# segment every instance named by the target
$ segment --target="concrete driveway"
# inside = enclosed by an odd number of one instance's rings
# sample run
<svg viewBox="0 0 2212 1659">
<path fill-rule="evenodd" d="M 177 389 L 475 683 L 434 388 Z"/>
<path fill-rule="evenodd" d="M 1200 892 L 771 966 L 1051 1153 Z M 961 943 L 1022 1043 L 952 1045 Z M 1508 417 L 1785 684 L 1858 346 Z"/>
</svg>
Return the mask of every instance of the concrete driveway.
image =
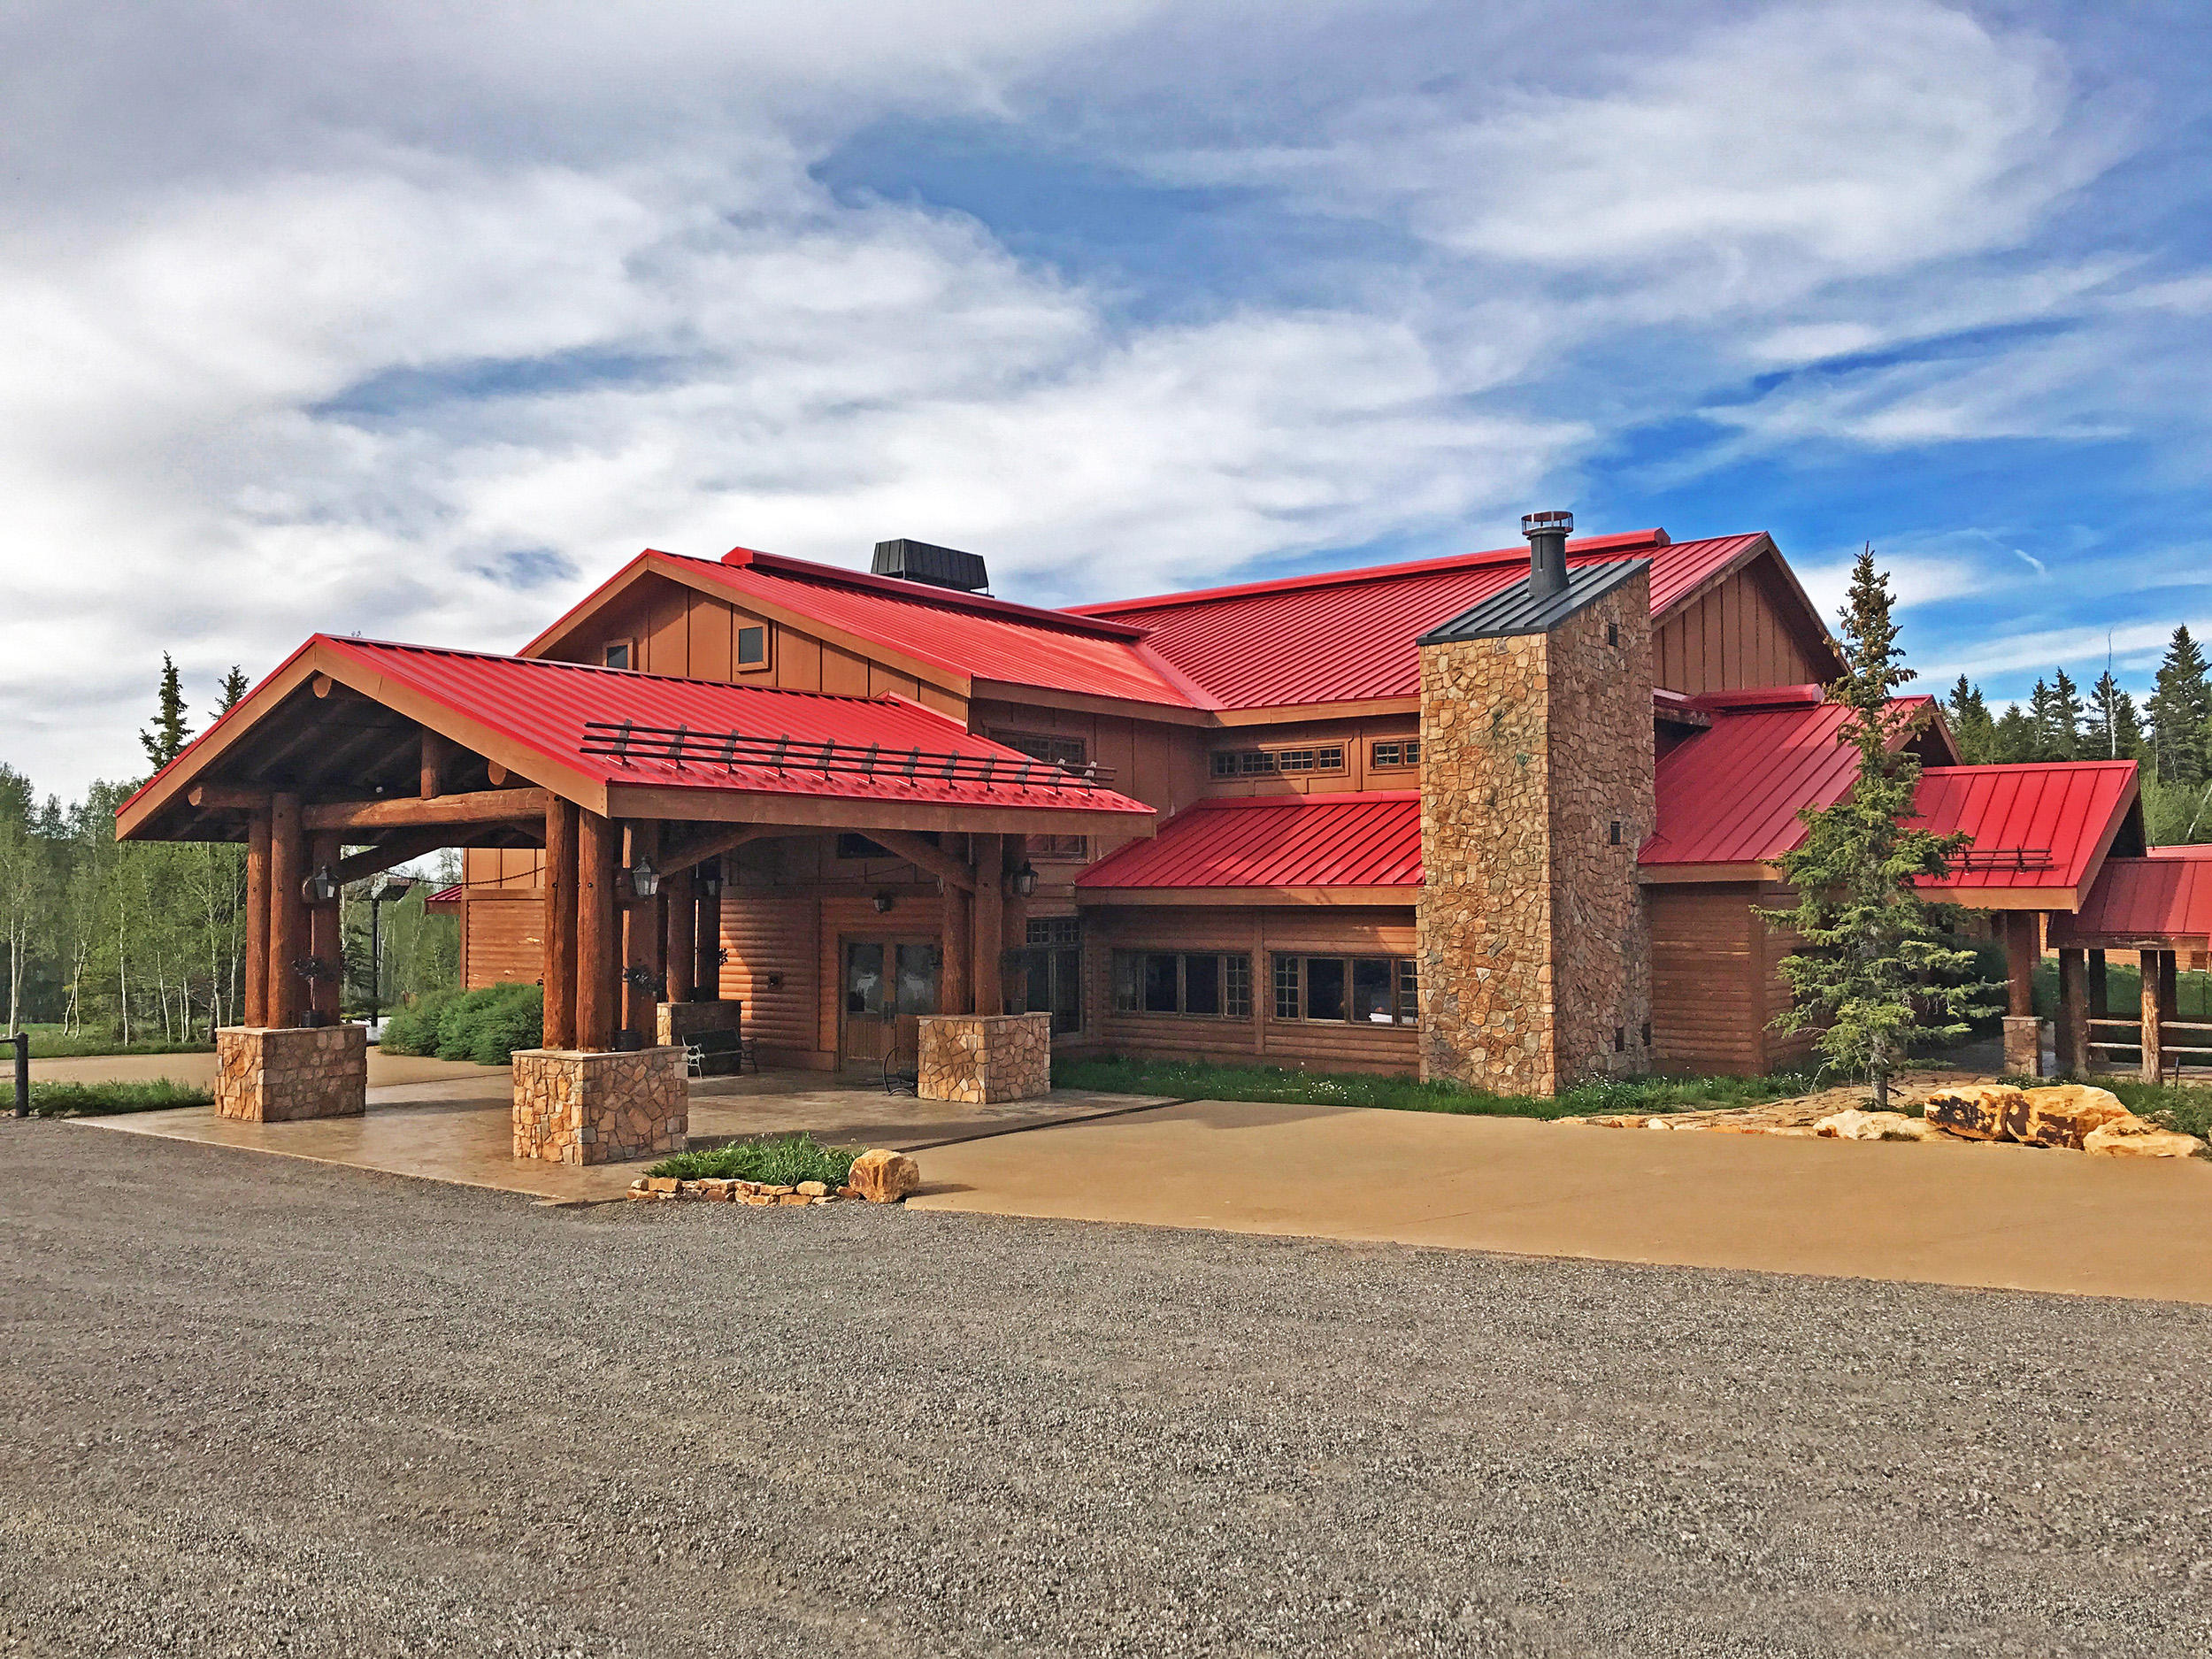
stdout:
<svg viewBox="0 0 2212 1659">
<path fill-rule="evenodd" d="M 1524 1254 L 2212 1302 L 2212 1162 L 2118 1160 L 2008 1145 L 1878 1143 L 1598 1129 L 1516 1119 L 1310 1106 L 1202 1102 L 932 1150 L 921 1159 L 925 1189 L 909 1203 L 926 1209 L 1454 1247 Z"/>
</svg>

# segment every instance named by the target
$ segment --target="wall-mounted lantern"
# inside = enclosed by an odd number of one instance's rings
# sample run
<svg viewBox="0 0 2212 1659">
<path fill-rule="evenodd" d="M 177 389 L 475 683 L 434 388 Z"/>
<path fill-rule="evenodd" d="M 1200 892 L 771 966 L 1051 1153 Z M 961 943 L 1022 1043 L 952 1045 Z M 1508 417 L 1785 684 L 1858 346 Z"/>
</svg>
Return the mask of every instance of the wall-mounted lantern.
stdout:
<svg viewBox="0 0 2212 1659">
<path fill-rule="evenodd" d="M 888 913 L 894 909 L 895 902 L 895 896 L 888 891 L 879 891 L 872 896 L 873 908 L 879 913 Z"/>
<path fill-rule="evenodd" d="M 303 895 L 309 904 L 326 904 L 335 901 L 340 895 L 340 885 L 334 877 L 329 865 L 326 864 L 319 866 L 303 883 Z"/>
<path fill-rule="evenodd" d="M 696 881 L 696 890 L 700 897 L 709 901 L 718 900 L 722 891 L 723 879 L 718 864 L 710 864 L 703 867 Z"/>
<path fill-rule="evenodd" d="M 1034 895 L 1039 886 L 1040 877 L 1033 865 L 1026 862 L 1010 876 L 1008 885 L 1010 891 L 1018 899 L 1025 900 Z"/>
<path fill-rule="evenodd" d="M 661 877 L 647 859 L 641 857 L 629 872 L 635 895 L 641 899 L 650 899 L 657 894 Z"/>
</svg>

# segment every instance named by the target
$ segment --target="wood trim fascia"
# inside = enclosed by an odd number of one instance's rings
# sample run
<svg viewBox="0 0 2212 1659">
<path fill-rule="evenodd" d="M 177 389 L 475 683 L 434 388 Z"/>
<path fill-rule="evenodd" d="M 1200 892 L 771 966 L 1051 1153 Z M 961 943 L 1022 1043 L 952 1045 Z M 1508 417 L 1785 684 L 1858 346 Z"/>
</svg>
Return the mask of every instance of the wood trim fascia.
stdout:
<svg viewBox="0 0 2212 1659">
<path fill-rule="evenodd" d="M 1176 887 L 1132 888 L 1079 887 L 1073 889 L 1073 899 L 1079 906 L 1142 907 L 1146 906 L 1283 907 L 1414 907 L 1418 902 L 1423 889 L 1402 886 L 1379 887 Z"/>
<path fill-rule="evenodd" d="M 950 803 L 889 803 L 851 797 L 818 797 L 772 793 L 615 784 L 607 788 L 607 816 L 622 818 L 672 818 L 706 822 L 739 822 L 864 832 L 876 828 L 1002 833 L 1097 833 L 1107 830 L 1150 834 L 1156 826 L 1156 815 L 1079 809 L 986 807 Z"/>
</svg>

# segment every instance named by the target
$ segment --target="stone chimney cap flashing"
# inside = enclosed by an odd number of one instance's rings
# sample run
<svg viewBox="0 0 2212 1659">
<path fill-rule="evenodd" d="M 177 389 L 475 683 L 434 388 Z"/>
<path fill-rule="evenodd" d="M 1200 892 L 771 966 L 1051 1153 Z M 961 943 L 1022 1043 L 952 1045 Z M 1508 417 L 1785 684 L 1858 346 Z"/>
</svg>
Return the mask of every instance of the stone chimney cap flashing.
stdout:
<svg viewBox="0 0 2212 1659">
<path fill-rule="evenodd" d="M 1588 564 L 1570 570 L 1564 588 L 1549 595 L 1535 593 L 1525 578 L 1417 638 L 1417 644 L 1422 647 L 1474 640 L 1548 633 L 1591 603 L 1618 588 L 1640 571 L 1649 571 L 1651 560 L 1638 559 Z"/>
</svg>

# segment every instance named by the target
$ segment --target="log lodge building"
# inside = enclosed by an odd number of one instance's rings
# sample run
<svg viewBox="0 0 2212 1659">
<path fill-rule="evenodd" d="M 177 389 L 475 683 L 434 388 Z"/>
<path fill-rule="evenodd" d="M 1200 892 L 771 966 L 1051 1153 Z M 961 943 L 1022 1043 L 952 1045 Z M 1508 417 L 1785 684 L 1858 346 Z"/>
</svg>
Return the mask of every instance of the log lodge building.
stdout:
<svg viewBox="0 0 2212 1659">
<path fill-rule="evenodd" d="M 768 1066 L 918 1070 L 924 1092 L 979 1100 L 1037 1087 L 1048 1052 L 1141 1054 L 1420 1075 L 1539 1094 L 1604 1074 L 1770 1071 L 1804 1056 L 1808 1040 L 1775 1032 L 1788 941 L 1762 919 L 1804 810 L 1839 797 L 1855 764 L 1821 686 L 1842 671 L 1837 646 L 1769 535 L 1674 541 L 1661 529 L 1571 540 L 1568 514 L 1525 519 L 1529 547 L 1050 611 L 987 597 L 981 559 L 911 541 L 879 543 L 871 575 L 741 549 L 715 562 L 646 550 L 511 657 L 317 635 L 122 807 L 121 836 L 245 841 L 251 875 L 247 1027 L 224 1037 L 225 1111 L 306 1115 L 352 1062 L 336 1024 L 336 887 L 442 846 L 465 847 L 465 880 L 437 901 L 459 911 L 465 983 L 543 982 L 548 1048 L 517 1061 L 517 1153 L 590 1162 L 681 1144 L 664 1085 L 638 1083 L 640 1056 L 680 1054 L 687 1032 L 738 1024 Z M 1936 707 L 1919 699 L 1922 821 L 1974 839 L 1944 888 L 2006 940 L 2013 969 L 2008 1057 L 2020 1070 L 2042 1063 L 2027 981 L 2048 940 L 2062 950 L 2061 1062 L 2079 1070 L 2113 1037 L 2157 1056 L 2177 951 L 2211 946 L 2212 867 L 2187 849 L 2147 849 L 2132 762 L 1962 766 Z M 2104 948 L 2147 953 L 2141 1030 L 2102 1005 Z"/>
</svg>

